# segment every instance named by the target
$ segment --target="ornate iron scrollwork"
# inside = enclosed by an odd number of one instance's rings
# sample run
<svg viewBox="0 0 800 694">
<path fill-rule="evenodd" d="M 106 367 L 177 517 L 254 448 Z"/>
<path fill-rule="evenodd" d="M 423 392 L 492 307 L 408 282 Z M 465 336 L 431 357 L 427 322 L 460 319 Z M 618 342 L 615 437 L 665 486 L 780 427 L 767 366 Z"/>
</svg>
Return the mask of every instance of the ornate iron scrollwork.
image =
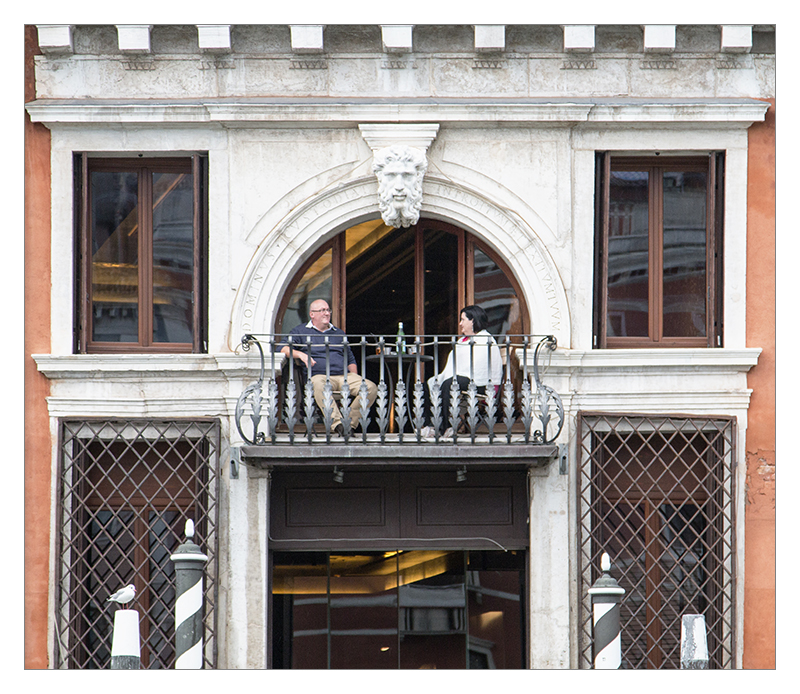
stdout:
<svg viewBox="0 0 800 694">
<path fill-rule="evenodd" d="M 532 438 L 534 443 L 550 444 L 556 440 L 563 427 L 565 414 L 562 400 L 554 389 L 542 383 L 539 374 L 539 363 L 540 353 L 543 348 L 554 351 L 557 345 L 556 338 L 552 335 L 544 338 L 537 344 L 534 355 L 534 379 L 536 386 L 536 393 L 532 400 L 532 414 L 535 414 L 541 425 L 541 430 L 533 431 Z"/>
<path fill-rule="evenodd" d="M 262 396 L 265 373 L 265 360 L 262 346 L 255 336 L 246 333 L 241 340 L 242 351 L 248 352 L 254 343 L 259 350 L 260 360 L 260 371 L 258 380 L 246 387 L 237 400 L 235 415 L 235 422 L 240 435 L 244 441 L 252 445 L 266 443 L 266 435 L 260 431 L 260 427 L 262 416 L 263 397 Z M 249 419 L 252 424 L 252 431 L 245 432 L 244 421 L 246 408 L 249 408 Z M 272 428 L 272 435 L 274 436 L 275 428 Z M 269 380 L 274 384 L 274 378 Z"/>
</svg>

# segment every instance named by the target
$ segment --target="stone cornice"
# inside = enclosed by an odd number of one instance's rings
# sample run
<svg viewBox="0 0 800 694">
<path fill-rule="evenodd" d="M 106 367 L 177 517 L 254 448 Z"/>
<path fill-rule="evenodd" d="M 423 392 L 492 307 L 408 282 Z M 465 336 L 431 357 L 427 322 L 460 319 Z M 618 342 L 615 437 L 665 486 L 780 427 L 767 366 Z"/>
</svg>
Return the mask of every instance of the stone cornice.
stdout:
<svg viewBox="0 0 800 694">
<path fill-rule="evenodd" d="M 557 349 L 549 359 L 548 369 L 552 372 L 579 372 L 585 374 L 603 373 L 617 375 L 624 372 L 665 371 L 672 372 L 707 372 L 711 371 L 746 372 L 756 365 L 762 350 L 758 348 L 725 348 L 719 349 L 697 348 L 631 348 L 627 349 L 583 350 Z"/>
<path fill-rule="evenodd" d="M 252 355 L 229 353 L 211 355 L 160 355 L 138 354 L 114 355 L 59 355 L 37 354 L 32 355 L 39 371 L 51 379 L 100 379 L 113 377 L 138 378 L 158 377 L 204 379 L 251 376 L 258 371 L 258 359 Z M 617 375 L 623 372 L 645 372 L 660 373 L 725 371 L 731 373 L 747 372 L 756 365 L 761 352 L 761 348 L 685 349 L 648 349 L 574 350 L 559 348 L 549 356 L 542 357 L 550 374 L 576 373 Z M 281 367 L 281 357 L 276 356 L 276 369 Z M 533 353 L 531 348 L 527 360 L 532 363 Z M 271 366 L 268 358 L 266 365 L 268 372 Z"/>
<path fill-rule="evenodd" d="M 506 98 L 416 98 L 402 99 L 360 98 L 274 98 L 155 99 L 150 100 L 42 99 L 25 104 L 32 121 L 49 125 L 64 124 L 121 125 L 125 124 L 250 126 L 255 125 L 293 126 L 306 124 L 351 126 L 366 123 L 398 123 L 429 122 L 459 124 L 499 122 L 510 124 L 637 124 L 711 124 L 745 127 L 764 119 L 769 103 L 755 99 L 650 99 L 620 98 L 610 99 Z"/>
<path fill-rule="evenodd" d="M 38 370 L 51 380 L 81 380 L 162 378 L 166 377 L 172 380 L 209 380 L 232 377 L 257 377 L 259 369 L 259 360 L 251 355 L 241 355 L 233 353 L 213 355 L 143 354 L 107 355 L 64 355 L 32 354 Z M 282 357 L 276 355 L 276 369 L 281 367 Z M 266 369 L 270 370 L 270 363 L 267 359 Z"/>
</svg>

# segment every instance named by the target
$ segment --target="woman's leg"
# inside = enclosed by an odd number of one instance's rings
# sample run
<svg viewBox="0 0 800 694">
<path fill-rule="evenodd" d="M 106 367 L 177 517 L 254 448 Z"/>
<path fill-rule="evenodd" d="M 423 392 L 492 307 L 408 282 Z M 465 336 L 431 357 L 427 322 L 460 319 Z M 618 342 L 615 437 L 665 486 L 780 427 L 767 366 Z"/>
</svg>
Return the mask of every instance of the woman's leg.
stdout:
<svg viewBox="0 0 800 694">
<path fill-rule="evenodd" d="M 452 385 L 453 378 L 447 378 L 441 385 L 442 419 L 442 428 L 446 429 L 451 426 L 450 421 L 450 392 Z M 466 376 L 456 376 L 459 391 L 465 391 L 469 386 L 469 380 Z"/>
</svg>

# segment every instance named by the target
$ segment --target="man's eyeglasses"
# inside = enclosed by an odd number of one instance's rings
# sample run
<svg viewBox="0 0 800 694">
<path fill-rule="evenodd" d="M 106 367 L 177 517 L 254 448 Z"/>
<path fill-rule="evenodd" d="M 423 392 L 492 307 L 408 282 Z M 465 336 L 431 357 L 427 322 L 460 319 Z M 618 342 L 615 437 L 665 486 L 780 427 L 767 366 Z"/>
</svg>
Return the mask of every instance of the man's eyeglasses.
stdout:
<svg viewBox="0 0 800 694">
<path fill-rule="evenodd" d="M 331 313 L 331 309 L 327 308 L 325 309 L 318 309 L 310 310 L 310 313 L 320 312 L 325 313 Z"/>
</svg>

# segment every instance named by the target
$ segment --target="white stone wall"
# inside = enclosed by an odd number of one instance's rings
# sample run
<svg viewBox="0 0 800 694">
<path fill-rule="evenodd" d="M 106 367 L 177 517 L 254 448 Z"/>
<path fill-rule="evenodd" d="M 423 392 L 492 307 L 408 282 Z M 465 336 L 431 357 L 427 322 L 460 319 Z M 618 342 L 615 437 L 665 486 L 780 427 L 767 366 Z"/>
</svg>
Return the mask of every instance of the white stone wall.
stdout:
<svg viewBox="0 0 800 694">
<path fill-rule="evenodd" d="M 410 46 L 398 49 L 384 44 L 380 26 L 324 26 L 318 51 L 297 40 L 293 46 L 290 26 L 265 25 L 228 27 L 229 45 L 213 50 L 201 49 L 197 26 L 152 26 L 138 49 L 125 42 L 129 34 L 142 32 L 138 26 L 127 31 L 121 26 L 73 26 L 71 46 L 59 37 L 41 39 L 54 43 L 37 62 L 37 87 L 40 98 L 175 98 L 282 97 L 375 97 L 394 96 L 569 97 L 622 96 L 678 98 L 751 96 L 765 99 L 774 96 L 774 27 L 739 27 L 737 31 L 717 25 L 674 27 L 674 46 L 645 42 L 645 29 L 642 25 L 583 27 L 519 25 L 506 27 L 503 44 L 488 50 L 480 41 L 480 31 L 470 26 L 414 26 L 410 31 Z M 750 45 L 745 44 L 749 29 Z"/>
<path fill-rule="evenodd" d="M 232 419 L 237 395 L 255 375 L 253 358 L 235 352 L 244 331 L 269 332 L 277 305 L 293 273 L 323 241 L 356 222 L 379 218 L 370 149 L 357 126 L 367 123 L 433 123 L 440 127 L 430 147 L 422 213 L 470 230 L 507 258 L 527 297 L 535 332 L 556 334 L 559 345 L 544 379 L 561 394 L 568 412 L 562 439 L 571 460 L 565 476 L 553 465 L 531 478 L 530 657 L 534 668 L 576 667 L 575 613 L 574 422 L 578 410 L 736 415 L 742 455 L 749 397 L 745 374 L 757 361 L 759 349 L 745 349 L 747 127 L 765 116 L 762 100 L 774 96 L 774 54 L 756 50 L 769 44 L 769 30 L 756 29 L 751 50 L 723 48 L 720 27 L 677 27 L 674 49 L 645 50 L 642 27 L 595 27 L 593 50 L 571 51 L 561 27 L 505 27 L 502 49 L 476 49 L 472 27 L 414 27 L 412 52 L 384 49 L 380 27 L 326 27 L 321 50 L 314 35 L 293 39 L 288 26 L 236 26 L 213 35 L 221 48 L 200 50 L 197 27 L 151 27 L 148 49 L 122 50 L 116 28 L 77 26 L 70 35 L 54 32 L 51 47 L 36 59 L 37 101 L 27 106 L 33 120 L 47 124 L 52 133 L 52 354 L 36 356 L 39 367 L 52 381 L 50 416 L 215 416 L 223 418 L 232 444 L 239 442 Z M 72 355 L 74 317 L 72 152 L 138 155 L 203 151 L 209 154 L 209 344 L 207 356 Z M 727 153 L 724 263 L 725 348 L 712 350 L 592 350 L 594 151 Z M 220 667 L 264 667 L 266 640 L 266 536 L 268 479 L 245 471 L 233 480 L 223 460 L 223 488 L 226 537 L 220 548 Z"/>
</svg>

